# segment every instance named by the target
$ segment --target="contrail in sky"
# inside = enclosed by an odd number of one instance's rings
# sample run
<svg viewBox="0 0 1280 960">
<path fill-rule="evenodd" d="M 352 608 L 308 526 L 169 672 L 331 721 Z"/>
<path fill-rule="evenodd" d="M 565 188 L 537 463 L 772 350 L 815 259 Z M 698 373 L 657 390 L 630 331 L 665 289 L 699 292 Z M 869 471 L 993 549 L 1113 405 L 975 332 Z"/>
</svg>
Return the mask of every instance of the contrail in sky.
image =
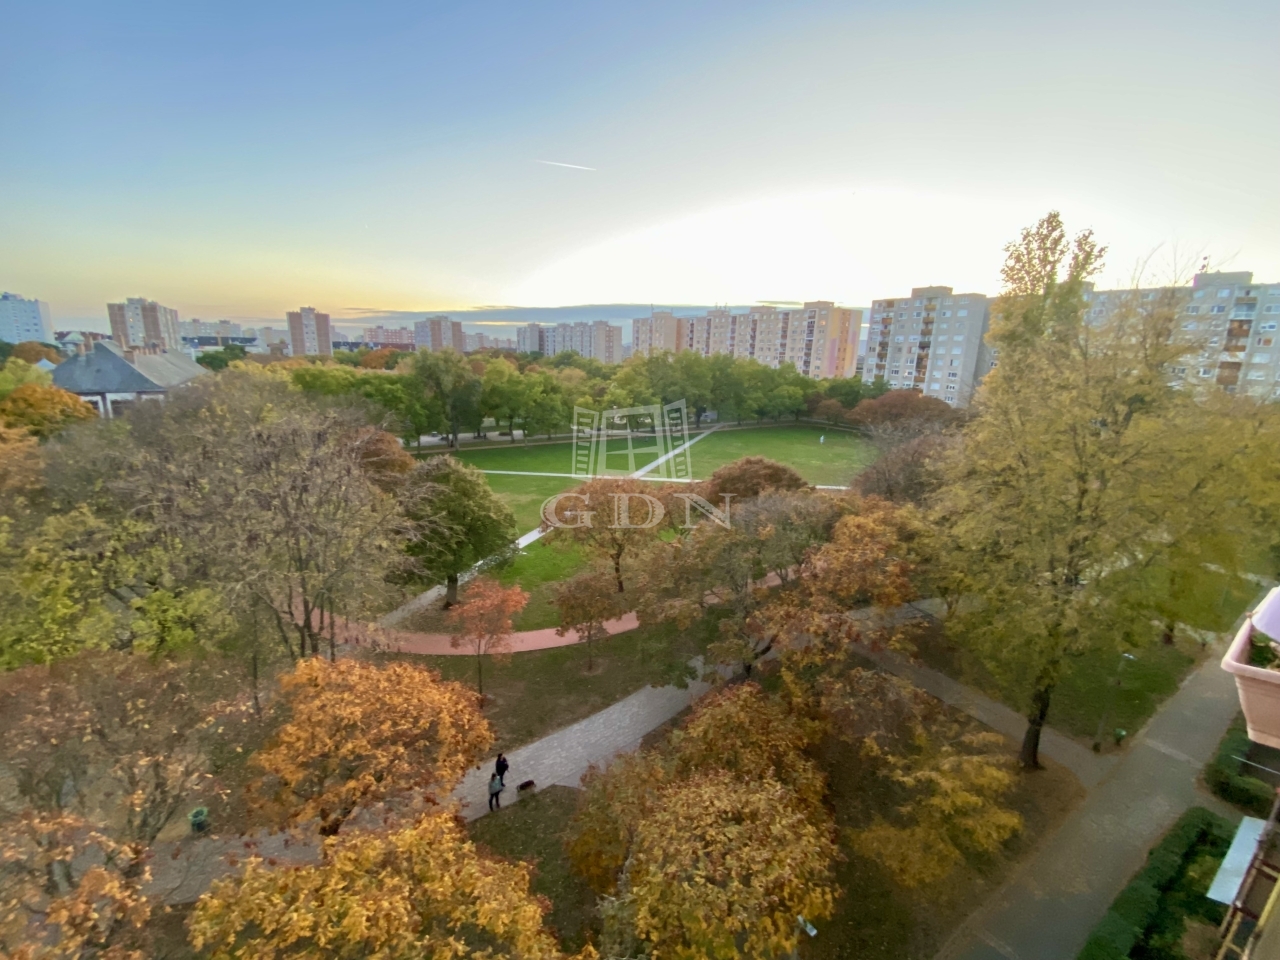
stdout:
<svg viewBox="0 0 1280 960">
<path fill-rule="evenodd" d="M 595 172 L 596 168 L 566 163 L 542 160 L 538 160 L 539 163 L 561 167 Z"/>
</svg>

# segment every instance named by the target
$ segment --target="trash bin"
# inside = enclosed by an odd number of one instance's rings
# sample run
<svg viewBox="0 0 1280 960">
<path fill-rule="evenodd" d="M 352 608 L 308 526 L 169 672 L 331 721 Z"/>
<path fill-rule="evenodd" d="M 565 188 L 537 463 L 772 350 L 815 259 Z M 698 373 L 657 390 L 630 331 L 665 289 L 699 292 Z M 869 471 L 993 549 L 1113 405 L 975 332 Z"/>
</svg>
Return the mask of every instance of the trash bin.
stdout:
<svg viewBox="0 0 1280 960">
<path fill-rule="evenodd" d="M 206 831 L 209 826 L 209 810 L 205 807 L 198 807 L 189 813 L 188 818 L 191 828 L 193 834 L 200 834 Z"/>
</svg>

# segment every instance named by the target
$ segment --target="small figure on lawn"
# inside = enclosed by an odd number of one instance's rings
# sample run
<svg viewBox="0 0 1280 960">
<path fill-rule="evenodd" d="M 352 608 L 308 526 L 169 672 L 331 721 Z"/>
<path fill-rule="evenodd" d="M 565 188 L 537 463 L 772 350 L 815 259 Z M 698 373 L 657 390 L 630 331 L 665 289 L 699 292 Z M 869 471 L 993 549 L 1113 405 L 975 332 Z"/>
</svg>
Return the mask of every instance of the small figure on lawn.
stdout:
<svg viewBox="0 0 1280 960">
<path fill-rule="evenodd" d="M 820 445 L 824 444 L 825 442 L 825 435 L 821 435 L 820 438 Z"/>
<path fill-rule="evenodd" d="M 509 768 L 509 763 L 503 754 L 499 752 L 495 766 L 495 771 L 505 787 L 505 775 Z"/>
<path fill-rule="evenodd" d="M 495 772 L 492 776 L 489 785 L 489 811 L 500 809 L 500 794 L 503 789 L 503 784 L 500 776 Z"/>
</svg>

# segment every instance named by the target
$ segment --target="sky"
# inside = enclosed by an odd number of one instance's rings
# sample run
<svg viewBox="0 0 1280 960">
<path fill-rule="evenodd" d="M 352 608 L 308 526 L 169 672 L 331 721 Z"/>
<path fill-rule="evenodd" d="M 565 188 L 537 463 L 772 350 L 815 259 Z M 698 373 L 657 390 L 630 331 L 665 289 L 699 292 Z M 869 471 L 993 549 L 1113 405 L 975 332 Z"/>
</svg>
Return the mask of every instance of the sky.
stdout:
<svg viewBox="0 0 1280 960">
<path fill-rule="evenodd" d="M 83 2 L 16 0 L 5 7 L 5 48 L 0 60 L 0 288 L 49 301 L 57 326 L 106 325 L 105 302 L 141 295 L 178 308 L 183 317 L 277 320 L 303 304 L 344 319 L 512 306 L 545 308 L 579 304 L 705 304 L 828 299 L 852 306 L 933 283 L 995 294 L 1004 244 L 1049 209 L 1060 209 L 1070 229 L 1093 228 L 1109 249 L 1103 285 L 1183 275 L 1200 260 L 1280 280 L 1280 4 L 1250 0 L 1212 4 L 1145 0 L 1051 4 L 1008 0 L 793 3 L 360 2 Z"/>
</svg>

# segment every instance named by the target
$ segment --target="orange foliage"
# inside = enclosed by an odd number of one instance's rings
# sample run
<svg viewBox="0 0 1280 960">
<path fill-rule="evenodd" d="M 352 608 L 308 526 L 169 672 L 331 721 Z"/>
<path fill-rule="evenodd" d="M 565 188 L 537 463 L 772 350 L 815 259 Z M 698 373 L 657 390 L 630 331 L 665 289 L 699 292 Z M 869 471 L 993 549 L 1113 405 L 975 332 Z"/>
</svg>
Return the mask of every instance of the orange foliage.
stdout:
<svg viewBox="0 0 1280 960">
<path fill-rule="evenodd" d="M 518 586 L 504 587 L 494 579 L 484 576 L 473 581 L 466 590 L 462 603 L 450 609 L 449 620 L 454 633 L 450 642 L 454 648 L 466 647 L 476 657 L 477 671 L 477 690 L 483 696 L 482 662 L 485 655 L 500 656 L 508 652 L 511 636 L 514 630 L 513 619 L 528 603 L 529 594 Z"/>
<path fill-rule="evenodd" d="M 22 494 L 38 488 L 41 484 L 42 459 L 37 439 L 24 429 L 0 427 L 0 495 L 8 493 Z"/>
<path fill-rule="evenodd" d="M 359 361 L 362 368 L 379 370 L 387 369 L 388 364 L 399 351 L 390 347 L 385 347 L 370 351 Z"/>
<path fill-rule="evenodd" d="M 706 486 L 708 491 L 705 496 L 718 505 L 722 496 L 729 495 L 740 500 L 756 497 L 767 490 L 796 490 L 808 488 L 809 484 L 792 468 L 764 457 L 745 457 L 717 469 L 712 475 Z"/>
<path fill-rule="evenodd" d="M 192 942 L 198 950 L 208 949 L 211 960 L 271 960 L 288 957 L 330 958 L 376 957 L 385 960 L 462 960 L 466 958 L 557 960 L 562 956 L 552 935 L 542 926 L 546 903 L 530 893 L 531 866 L 481 857 L 451 812 L 426 813 L 411 827 L 328 839 L 320 864 L 281 869 L 269 869 L 259 857 L 249 860 L 241 877 L 218 881 L 198 903 L 191 925 Z M 596 953 L 589 947 L 579 957 L 594 958 Z"/>
<path fill-rule="evenodd" d="M 56 349 L 36 341 L 25 341 L 15 345 L 12 350 L 11 356 L 33 365 L 42 360 L 46 360 L 56 365 L 61 363 L 64 358 L 62 354 Z"/>
<path fill-rule="evenodd" d="M 394 794 L 419 789 L 437 797 L 446 796 L 494 741 L 489 724 L 480 714 L 476 695 L 457 682 L 442 681 L 434 671 L 401 662 L 383 667 L 348 659 L 332 663 L 314 657 L 300 662 L 282 684 L 282 697 L 289 714 L 272 743 L 253 757 L 253 763 L 267 774 L 256 786 L 256 792 L 288 818 L 300 820 L 319 817 L 321 833 L 332 836 L 359 805 L 378 802 Z"/>
<path fill-rule="evenodd" d="M 24 383 L 12 391 L 0 404 L 0 425 L 10 428 L 23 428 L 33 435 L 42 438 L 48 437 L 74 422 L 92 419 L 98 415 L 92 406 L 74 395 L 57 387 L 33 383 Z"/>
</svg>

